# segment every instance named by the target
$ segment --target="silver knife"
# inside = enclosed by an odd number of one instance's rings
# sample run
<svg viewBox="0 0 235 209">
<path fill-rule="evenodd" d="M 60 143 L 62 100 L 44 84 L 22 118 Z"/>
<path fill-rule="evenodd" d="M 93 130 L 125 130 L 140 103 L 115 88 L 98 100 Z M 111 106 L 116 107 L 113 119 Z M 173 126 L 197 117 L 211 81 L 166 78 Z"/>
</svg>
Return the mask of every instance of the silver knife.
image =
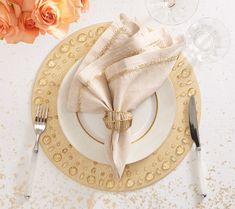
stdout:
<svg viewBox="0 0 235 209">
<path fill-rule="evenodd" d="M 192 96 L 190 97 L 189 106 L 189 125 L 190 129 L 191 137 L 196 146 L 196 151 L 197 155 L 196 159 L 197 163 L 197 167 L 199 182 L 201 193 L 201 194 L 204 199 L 207 195 L 207 186 L 205 176 L 205 171 L 206 171 L 204 163 L 201 158 L 201 147 L 199 133 L 198 125 L 197 114 L 195 98 L 196 97 Z"/>
</svg>

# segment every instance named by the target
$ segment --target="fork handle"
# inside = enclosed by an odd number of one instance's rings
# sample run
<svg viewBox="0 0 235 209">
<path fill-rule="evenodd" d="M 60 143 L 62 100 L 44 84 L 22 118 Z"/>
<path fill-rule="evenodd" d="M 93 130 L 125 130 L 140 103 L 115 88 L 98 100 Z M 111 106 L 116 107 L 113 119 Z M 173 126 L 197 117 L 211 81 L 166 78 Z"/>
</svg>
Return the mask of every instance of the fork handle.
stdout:
<svg viewBox="0 0 235 209">
<path fill-rule="evenodd" d="M 36 140 L 34 145 L 33 152 L 37 153 L 39 150 L 39 140 L 40 136 L 38 133 L 36 136 Z"/>
<path fill-rule="evenodd" d="M 26 184 L 26 188 L 25 192 L 24 197 L 28 200 L 31 196 L 33 186 L 34 176 L 35 178 L 35 173 L 37 165 L 38 158 L 39 144 L 39 139 L 40 135 L 37 135 L 36 138 L 35 144 L 33 148 L 31 157 L 29 171 L 29 175 L 28 182 Z"/>
</svg>

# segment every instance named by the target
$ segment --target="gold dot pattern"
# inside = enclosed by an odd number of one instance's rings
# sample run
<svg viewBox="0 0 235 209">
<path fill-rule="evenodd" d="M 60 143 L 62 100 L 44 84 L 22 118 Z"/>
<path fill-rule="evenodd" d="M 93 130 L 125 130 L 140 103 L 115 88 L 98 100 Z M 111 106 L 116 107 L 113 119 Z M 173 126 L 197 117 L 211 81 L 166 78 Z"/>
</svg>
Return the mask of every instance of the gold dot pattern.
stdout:
<svg viewBox="0 0 235 209">
<path fill-rule="evenodd" d="M 57 113 L 57 97 L 60 85 L 64 77 L 68 71 L 74 64 L 74 63 L 85 55 L 98 38 L 111 23 L 102 23 L 87 27 L 76 32 L 71 35 L 52 50 L 40 67 L 34 86 L 32 94 L 32 118 L 34 118 L 36 105 L 42 103 L 47 103 L 50 109 L 47 128 L 42 137 L 40 143 L 44 151 L 48 157 L 57 168 L 72 179 L 79 183 L 96 189 L 108 191 L 127 191 L 134 190 L 145 187 L 158 181 L 175 169 L 185 156 L 190 149 L 192 144 L 189 132 L 187 114 L 188 97 L 195 94 L 198 108 L 198 113 L 200 116 L 200 94 L 198 84 L 191 66 L 183 56 L 179 57 L 170 75 L 170 78 L 174 86 L 177 106 L 174 124 L 168 136 L 160 147 L 148 157 L 140 161 L 127 166 L 122 178 L 118 180 L 110 166 L 92 161 L 79 153 L 69 142 L 64 135 L 60 126 Z"/>
</svg>

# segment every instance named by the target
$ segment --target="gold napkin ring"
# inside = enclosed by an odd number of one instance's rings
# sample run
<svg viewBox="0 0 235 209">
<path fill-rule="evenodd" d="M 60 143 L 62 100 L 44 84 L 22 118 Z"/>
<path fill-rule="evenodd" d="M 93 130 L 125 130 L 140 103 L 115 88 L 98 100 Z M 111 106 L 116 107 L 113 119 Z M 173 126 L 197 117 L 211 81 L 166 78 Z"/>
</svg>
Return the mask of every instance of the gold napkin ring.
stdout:
<svg viewBox="0 0 235 209">
<path fill-rule="evenodd" d="M 114 111 L 106 111 L 103 119 L 106 126 L 109 129 L 117 131 L 124 131 L 131 127 L 132 123 L 132 114 L 130 112 Z"/>
</svg>

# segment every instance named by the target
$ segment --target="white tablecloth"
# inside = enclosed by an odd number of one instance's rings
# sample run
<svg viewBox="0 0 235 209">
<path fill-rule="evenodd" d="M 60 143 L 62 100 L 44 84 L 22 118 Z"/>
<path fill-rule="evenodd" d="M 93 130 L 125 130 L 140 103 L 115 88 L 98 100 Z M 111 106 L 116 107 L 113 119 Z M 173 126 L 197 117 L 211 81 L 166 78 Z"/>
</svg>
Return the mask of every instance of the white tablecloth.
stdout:
<svg viewBox="0 0 235 209">
<path fill-rule="evenodd" d="M 100 192 L 80 185 L 74 182 L 54 167 L 42 151 L 39 156 L 39 163 L 34 185 L 33 197 L 20 208 L 26 209 L 30 208 L 39 209 L 58 209 L 93 208 L 97 209 L 108 208 L 158 208 L 162 209 L 181 208 L 185 209 L 194 208 L 202 208 L 235 209 L 235 156 L 234 152 L 235 142 L 235 112 L 234 108 L 235 98 L 235 27 L 234 23 L 235 15 L 235 2 L 231 0 L 222 1 L 218 0 L 201 0 L 196 15 L 186 23 L 169 29 L 180 33 L 185 31 L 189 25 L 204 16 L 219 18 L 229 28 L 231 39 L 231 44 L 229 53 L 215 64 L 204 66 L 195 70 L 200 84 L 202 101 L 201 138 L 203 146 L 204 156 L 209 172 L 208 182 L 209 188 L 208 198 L 202 204 L 198 206 L 195 192 L 196 182 L 192 177 L 192 165 L 193 160 L 192 151 L 172 173 L 152 186 L 138 191 L 125 193 L 114 193 Z M 17 199 L 12 195 L 15 185 L 14 177 L 16 173 L 15 164 L 20 165 L 23 169 L 35 136 L 32 128 L 30 111 L 31 91 L 35 76 L 40 64 L 48 53 L 59 41 L 49 36 L 41 37 L 36 40 L 34 45 L 21 44 L 13 45 L 7 45 L 4 41 L 0 41 L 0 205 L 0 209 L 16 208 Z M 159 26 L 159 24 L 151 19 L 146 10 L 144 0 L 92 0 L 89 12 L 83 16 L 80 22 L 72 25 L 71 32 L 88 25 L 111 20 L 121 12 L 127 13 L 131 16 L 136 16 L 144 22 L 151 26 Z"/>
</svg>

